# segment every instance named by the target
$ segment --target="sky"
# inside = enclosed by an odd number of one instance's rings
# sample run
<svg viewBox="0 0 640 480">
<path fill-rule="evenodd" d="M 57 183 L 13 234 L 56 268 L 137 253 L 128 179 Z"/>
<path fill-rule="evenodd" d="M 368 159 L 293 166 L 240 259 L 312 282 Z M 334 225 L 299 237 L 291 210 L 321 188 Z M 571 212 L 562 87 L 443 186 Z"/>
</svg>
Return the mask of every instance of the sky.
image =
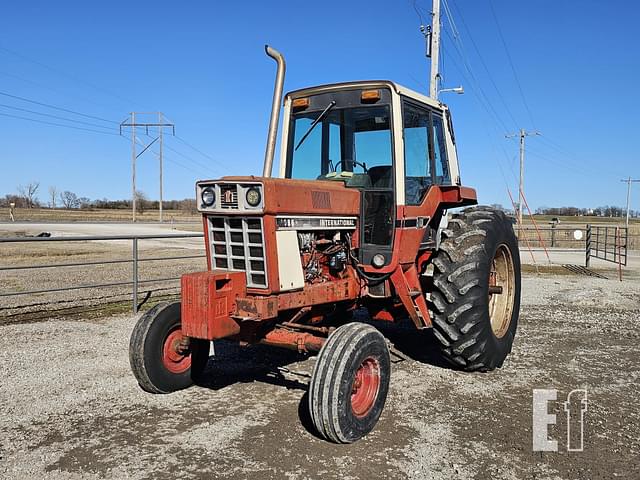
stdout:
<svg viewBox="0 0 640 480">
<path fill-rule="evenodd" d="M 430 1 L 326 0 L 321 3 L 293 1 L 234 2 L 141 0 L 135 2 L 39 1 L 7 3 L 0 18 L 0 195 L 15 193 L 19 184 L 40 181 L 39 198 L 45 202 L 49 185 L 90 198 L 129 199 L 131 190 L 131 140 L 119 135 L 118 126 L 133 111 L 161 111 L 175 126 L 176 138 L 165 132 L 164 199 L 192 198 L 196 179 L 261 174 L 276 64 L 263 53 L 266 42 L 281 51 L 287 59 L 286 91 L 323 83 L 368 79 L 388 79 L 426 93 L 429 70 L 419 25 L 429 23 Z M 442 58 L 443 88 L 463 85 L 466 94 L 441 93 L 452 110 L 463 184 L 477 188 L 480 203 L 510 205 L 507 187 L 517 195 L 518 141 L 504 137 L 522 128 L 542 134 L 526 138 L 525 191 L 529 207 L 624 205 L 627 195 L 623 177 L 640 178 L 640 154 L 634 141 L 638 138 L 640 102 L 640 37 L 635 33 L 640 19 L 640 3 L 629 0 L 577 1 L 447 0 L 443 15 Z M 159 171 L 155 144 L 137 159 L 138 189 L 157 200 Z M 636 184 L 631 208 L 640 209 L 640 184 Z M 140 135 L 141 143 L 155 139 L 152 132 Z"/>
</svg>

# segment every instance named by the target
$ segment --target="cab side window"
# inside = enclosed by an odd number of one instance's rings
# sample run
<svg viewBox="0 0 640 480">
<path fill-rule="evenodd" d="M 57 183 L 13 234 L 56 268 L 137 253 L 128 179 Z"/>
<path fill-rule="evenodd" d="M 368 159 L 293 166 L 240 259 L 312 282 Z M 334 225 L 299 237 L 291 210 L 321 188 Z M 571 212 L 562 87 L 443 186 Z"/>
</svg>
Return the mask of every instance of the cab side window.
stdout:
<svg viewBox="0 0 640 480">
<path fill-rule="evenodd" d="M 451 184 L 451 180 L 449 171 L 444 134 L 443 120 L 441 116 L 432 113 L 433 135 L 433 147 L 435 162 L 436 184 L 449 185 Z"/>
<path fill-rule="evenodd" d="M 404 100 L 403 107 L 404 145 L 405 155 L 405 204 L 410 205 L 419 205 L 432 182 L 431 165 L 429 151 L 430 114 L 428 110 L 420 108 Z"/>
</svg>

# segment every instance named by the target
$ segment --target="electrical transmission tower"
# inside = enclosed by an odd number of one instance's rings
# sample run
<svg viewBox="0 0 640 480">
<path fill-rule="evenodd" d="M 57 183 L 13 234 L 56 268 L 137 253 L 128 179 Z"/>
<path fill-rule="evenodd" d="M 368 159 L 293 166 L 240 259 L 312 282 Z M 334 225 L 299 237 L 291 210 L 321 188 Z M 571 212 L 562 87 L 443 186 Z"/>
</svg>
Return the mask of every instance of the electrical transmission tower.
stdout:
<svg viewBox="0 0 640 480">
<path fill-rule="evenodd" d="M 120 136 L 124 127 L 131 127 L 132 165 L 132 221 L 136 223 L 136 204 L 137 200 L 136 183 L 136 160 L 157 141 L 159 142 L 159 150 L 158 154 L 159 160 L 159 221 L 163 223 L 163 138 L 164 128 L 171 128 L 172 135 L 175 135 L 175 125 L 167 121 L 162 112 L 131 112 L 130 116 L 120 124 Z M 145 144 L 137 139 L 136 135 L 136 127 L 145 128 L 145 134 L 149 136 L 149 128 L 157 130 L 157 137 Z M 144 122 L 136 121 L 136 116 L 140 117 L 142 115 L 151 116 L 149 115 L 157 116 L 157 122 Z M 137 143 L 144 147 L 139 153 L 136 153 L 136 145 Z"/>
<path fill-rule="evenodd" d="M 633 179 L 630 177 L 626 178 L 628 179 L 623 179 L 619 181 L 627 183 L 627 191 L 626 214 L 626 223 L 625 225 L 628 230 L 629 224 L 630 201 L 630 197 L 631 187 L 632 183 L 640 183 L 640 179 Z"/>
<path fill-rule="evenodd" d="M 536 131 L 529 132 L 521 128 L 518 133 L 504 135 L 507 138 L 519 137 L 520 141 L 520 145 L 519 149 L 520 153 L 520 163 L 519 186 L 519 196 L 517 217 L 520 225 L 522 224 L 522 208 L 524 192 L 524 171 L 525 149 L 525 138 L 528 136 L 537 136 L 542 135 Z"/>
</svg>

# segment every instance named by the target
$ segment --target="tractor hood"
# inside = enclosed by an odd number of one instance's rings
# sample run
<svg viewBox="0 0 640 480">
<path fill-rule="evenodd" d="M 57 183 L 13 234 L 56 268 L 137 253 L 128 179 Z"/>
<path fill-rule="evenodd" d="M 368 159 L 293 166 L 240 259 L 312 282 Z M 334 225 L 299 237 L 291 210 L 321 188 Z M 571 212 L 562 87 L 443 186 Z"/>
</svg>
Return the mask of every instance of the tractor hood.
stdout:
<svg viewBox="0 0 640 480">
<path fill-rule="evenodd" d="M 307 215 L 358 216 L 360 209 L 360 194 L 358 190 L 346 187 L 343 182 L 310 180 L 301 180 L 247 176 L 232 176 L 214 180 L 199 181 L 196 185 L 196 199 L 199 212 L 230 215 L 239 214 L 302 214 Z"/>
</svg>

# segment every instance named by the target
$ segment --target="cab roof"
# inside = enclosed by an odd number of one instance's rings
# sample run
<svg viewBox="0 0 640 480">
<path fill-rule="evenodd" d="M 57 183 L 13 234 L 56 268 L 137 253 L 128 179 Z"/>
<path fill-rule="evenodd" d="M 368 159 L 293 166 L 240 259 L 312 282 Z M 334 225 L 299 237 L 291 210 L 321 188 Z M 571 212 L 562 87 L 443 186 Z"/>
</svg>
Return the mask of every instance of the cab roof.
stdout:
<svg viewBox="0 0 640 480">
<path fill-rule="evenodd" d="M 435 108 L 442 109 L 446 108 L 446 105 L 423 94 L 403 86 L 395 82 L 387 80 L 365 80 L 361 81 L 357 81 L 337 83 L 314 86 L 296 90 L 287 93 L 285 97 L 293 99 L 317 94 L 348 89 L 371 88 L 387 87 L 398 94 L 403 95 Z"/>
</svg>

